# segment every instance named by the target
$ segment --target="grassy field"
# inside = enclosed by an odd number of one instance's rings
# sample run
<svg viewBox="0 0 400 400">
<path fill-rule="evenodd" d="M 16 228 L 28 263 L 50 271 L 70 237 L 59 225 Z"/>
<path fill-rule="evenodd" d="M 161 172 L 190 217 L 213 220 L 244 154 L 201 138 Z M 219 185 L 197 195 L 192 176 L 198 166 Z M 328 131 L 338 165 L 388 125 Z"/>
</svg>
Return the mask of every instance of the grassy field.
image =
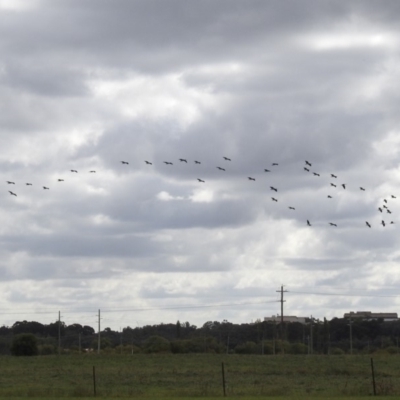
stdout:
<svg viewBox="0 0 400 400">
<path fill-rule="evenodd" d="M 248 399 L 264 397 L 275 398 L 283 396 L 298 399 L 312 397 L 316 399 L 326 397 L 343 399 L 347 397 L 358 398 L 367 397 L 372 394 L 370 356 L 254 356 L 232 355 L 152 355 L 138 354 L 136 355 L 84 355 L 28 357 L 0 357 L 0 397 L 11 397 L 52 398 L 69 397 L 86 398 L 93 397 L 93 365 L 96 372 L 96 391 L 98 397 L 113 398 L 117 397 L 172 398 L 178 397 L 182 400 L 196 397 L 219 398 L 223 396 L 221 365 L 223 361 L 225 369 L 227 396 Z M 377 395 L 400 396 L 400 356 L 374 356 L 376 379 Z"/>
</svg>

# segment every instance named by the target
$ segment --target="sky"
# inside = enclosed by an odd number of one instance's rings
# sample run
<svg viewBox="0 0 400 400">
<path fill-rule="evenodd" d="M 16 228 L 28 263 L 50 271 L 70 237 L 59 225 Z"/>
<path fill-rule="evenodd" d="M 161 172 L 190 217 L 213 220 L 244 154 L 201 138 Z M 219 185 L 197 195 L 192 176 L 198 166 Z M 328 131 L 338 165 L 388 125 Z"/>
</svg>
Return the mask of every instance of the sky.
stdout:
<svg viewBox="0 0 400 400">
<path fill-rule="evenodd" d="M 79 323 L 97 327 L 99 309 L 102 327 L 116 329 L 181 321 L 201 326 L 208 321 L 251 322 L 280 313 L 280 287 L 284 286 L 284 314 L 332 319 L 350 311 L 398 312 L 400 277 L 400 134 L 399 93 L 400 63 L 400 2 L 359 1 L 171 0 L 0 0 L 0 293 L 0 325 L 10 326 L 17 320 L 55 322 L 59 311 L 65 324 Z"/>
</svg>

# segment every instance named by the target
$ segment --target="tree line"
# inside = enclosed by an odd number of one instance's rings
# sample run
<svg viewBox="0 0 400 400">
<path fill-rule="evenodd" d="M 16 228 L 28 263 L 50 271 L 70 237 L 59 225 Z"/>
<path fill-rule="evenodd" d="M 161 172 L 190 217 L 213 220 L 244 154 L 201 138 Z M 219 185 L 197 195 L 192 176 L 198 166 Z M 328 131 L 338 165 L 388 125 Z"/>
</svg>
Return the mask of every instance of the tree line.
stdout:
<svg viewBox="0 0 400 400">
<path fill-rule="evenodd" d="M 181 322 L 133 327 L 128 326 L 117 332 L 107 327 L 100 332 L 100 347 L 102 351 L 127 353 L 144 352 L 201 353 L 205 352 L 251 354 L 335 354 L 383 351 L 394 353 L 399 352 L 400 321 L 385 322 L 381 318 L 372 320 L 335 318 L 329 321 L 309 318 L 304 325 L 298 322 L 284 323 L 257 320 L 255 323 L 235 324 L 228 321 L 209 321 L 198 327 L 187 322 Z M 46 325 L 37 321 L 16 321 L 11 327 L 4 326 L 0 327 L 0 354 L 10 354 L 11 344 L 14 338 L 22 334 L 30 334 L 35 336 L 40 354 L 50 354 L 58 352 L 88 352 L 97 351 L 99 336 L 91 326 L 78 324 L 67 325 L 60 320 Z"/>
</svg>

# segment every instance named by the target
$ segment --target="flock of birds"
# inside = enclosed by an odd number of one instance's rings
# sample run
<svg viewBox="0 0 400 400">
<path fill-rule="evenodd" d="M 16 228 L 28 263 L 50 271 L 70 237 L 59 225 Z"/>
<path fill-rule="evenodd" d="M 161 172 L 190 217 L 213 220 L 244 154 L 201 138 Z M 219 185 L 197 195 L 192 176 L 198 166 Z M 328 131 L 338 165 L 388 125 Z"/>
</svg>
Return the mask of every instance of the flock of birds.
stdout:
<svg viewBox="0 0 400 400">
<path fill-rule="evenodd" d="M 383 198 L 383 204 L 378 207 L 378 211 L 383 215 L 385 213 L 391 215 L 392 211 L 388 207 L 388 200 Z M 312 163 L 306 160 L 303 168 L 306 173 L 310 173 L 317 177 L 321 177 L 319 173 L 311 171 Z M 335 188 L 340 187 L 344 190 L 346 190 L 346 183 L 339 184 L 331 182 L 330 186 Z M 270 190 L 278 194 L 278 188 L 270 185 Z M 382 218 L 380 223 L 384 228 L 388 223 Z M 180 158 L 178 163 L 188 163 L 187 159 Z M 166 165 L 172 166 L 174 162 L 168 161 L 162 161 Z M 329 226 L 338 227 L 337 223 L 332 222 L 328 222 Z M 220 166 L 216 166 L 217 169 L 221 171 L 226 171 L 226 168 Z M 248 181 L 256 181 L 256 177 L 248 176 Z M 337 180 L 338 176 L 334 174 L 330 174 L 330 178 Z M 365 221 L 366 227 L 371 228 L 372 226 L 369 221 Z M 222 157 L 224 161 L 231 162 L 231 158 L 226 157 Z M 119 161 L 123 165 L 129 165 L 129 161 Z M 205 183 L 205 179 L 197 178 L 197 181 L 201 183 Z M 15 181 L 5 181 L 9 185 L 15 185 Z M 10 195 L 17 197 L 16 193 L 10 190 L 9 191 Z M 274 202 L 278 202 L 277 198 L 271 196 L 271 200 Z M 264 173 L 269 173 L 273 170 L 265 168 Z M 146 165 L 153 165 L 152 162 L 145 160 Z M 306 220 L 307 226 L 312 226 L 310 220 Z M 364 192 L 366 189 L 360 185 L 359 190 Z M 76 169 L 71 169 L 70 173 L 78 173 Z M 292 210 L 296 210 L 294 206 L 289 206 L 288 209 Z M 194 164 L 201 164 L 199 160 L 194 160 Z M 272 163 L 272 168 L 278 166 L 278 163 Z M 43 190 L 50 190 L 48 186 L 43 186 Z M 396 196 L 390 194 L 390 199 L 396 199 Z M 32 186 L 33 184 L 27 181 L 26 186 Z M 64 179 L 59 178 L 57 182 L 64 182 Z M 327 195 L 327 199 L 332 199 L 332 195 Z M 89 173 L 96 173 L 96 170 L 90 170 Z M 389 224 L 395 224 L 391 220 Z"/>
</svg>

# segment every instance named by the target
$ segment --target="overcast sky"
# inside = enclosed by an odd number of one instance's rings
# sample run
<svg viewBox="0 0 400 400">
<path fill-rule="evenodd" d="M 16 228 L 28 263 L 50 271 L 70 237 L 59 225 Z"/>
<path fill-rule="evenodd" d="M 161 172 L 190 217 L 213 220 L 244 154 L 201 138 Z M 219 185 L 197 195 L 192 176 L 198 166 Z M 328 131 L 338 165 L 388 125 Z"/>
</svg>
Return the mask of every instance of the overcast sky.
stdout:
<svg viewBox="0 0 400 400">
<path fill-rule="evenodd" d="M 400 4 L 397 0 L 381 2 L 372 1 L 158 0 L 0 0 L 0 188 L 1 216 L 0 237 L 0 324 L 10 325 L 18 320 L 55 321 L 60 309 L 63 321 L 96 326 L 96 310 L 102 309 L 102 325 L 114 328 L 186 321 L 198 326 L 210 320 L 245 323 L 280 313 L 279 288 L 285 285 L 285 314 L 323 318 L 342 317 L 344 312 L 361 310 L 399 312 L 400 240 L 400 93 L 399 88 Z"/>
</svg>

